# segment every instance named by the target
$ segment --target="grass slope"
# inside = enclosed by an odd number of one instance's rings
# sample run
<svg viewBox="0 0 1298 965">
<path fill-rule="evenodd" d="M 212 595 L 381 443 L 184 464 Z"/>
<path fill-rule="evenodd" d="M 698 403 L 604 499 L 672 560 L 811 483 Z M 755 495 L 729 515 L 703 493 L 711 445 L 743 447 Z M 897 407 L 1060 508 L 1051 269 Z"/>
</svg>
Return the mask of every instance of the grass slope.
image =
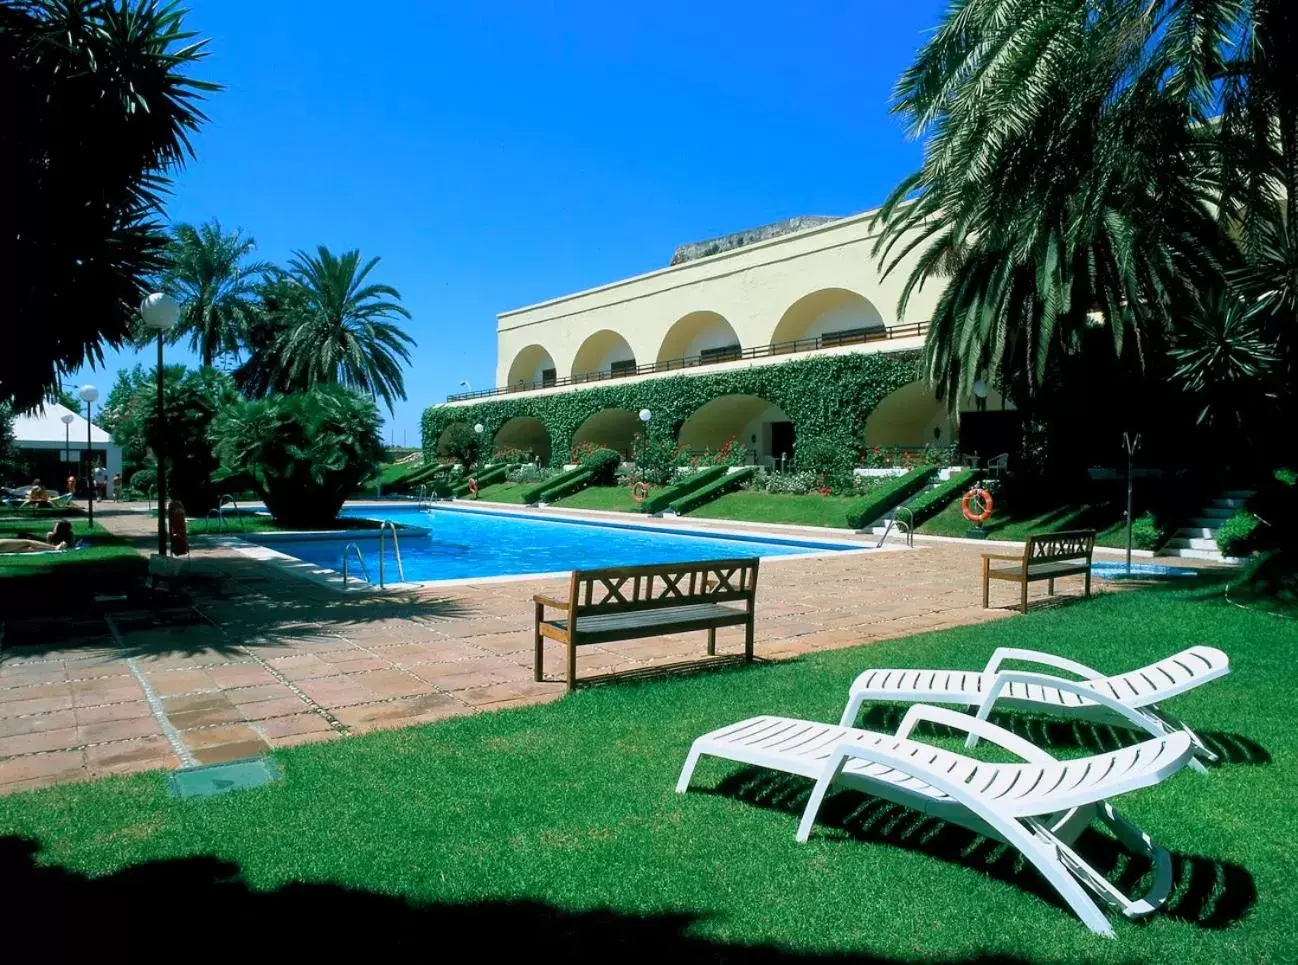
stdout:
<svg viewBox="0 0 1298 965">
<path fill-rule="evenodd" d="M 842 528 L 846 528 L 846 514 L 860 499 L 855 496 L 773 494 L 746 490 L 725 494 L 688 514 L 693 517 Z"/>
<path fill-rule="evenodd" d="M 524 501 L 524 496 L 535 485 L 531 483 L 522 483 L 503 482 L 484 487 L 478 492 L 478 499 L 482 500 L 522 505 Z"/>
<path fill-rule="evenodd" d="M 1125 547 L 1126 532 L 1120 509 L 1115 520 L 1113 504 L 1067 504 L 1046 512 L 1025 516 L 1016 516 L 1012 507 L 1004 502 L 997 502 L 993 516 L 983 526 L 991 539 L 1023 541 L 1031 534 L 1071 529 L 1097 529 L 1097 544 L 1112 547 Z M 958 500 L 919 526 L 916 532 L 929 535 L 965 537 L 971 525 L 963 516 Z"/>
<path fill-rule="evenodd" d="M 6 911 L 50 942 L 100 941 L 147 903 L 149 935 L 202 915 L 265 920 L 267 941 L 321 949 L 338 934 L 318 922 L 364 919 L 382 940 L 419 942 L 452 934 L 513 951 L 562 948 L 588 961 L 654 953 L 659 960 L 793 961 L 784 955 L 850 953 L 890 962 L 975 960 L 1133 962 L 1294 961 L 1298 956 L 1298 808 L 1290 791 L 1298 781 L 1298 737 L 1289 708 L 1298 638 L 1290 622 L 1225 605 L 1215 586 L 1109 594 L 1087 603 L 773 665 L 587 690 L 547 706 L 481 714 L 421 727 L 278 752 L 286 777 L 272 787 L 209 799 L 175 801 L 157 773 L 0 798 L 0 862 L 11 896 Z M 1117 942 L 1096 938 L 1045 893 L 1035 874 L 1003 849 L 976 836 L 848 791 L 834 794 L 809 845 L 796 845 L 793 832 L 810 783 L 704 760 L 690 794 L 677 796 L 672 787 L 694 736 L 761 711 L 836 720 L 852 677 L 867 665 L 974 667 L 998 645 L 1033 647 L 1047 641 L 1052 649 L 1110 671 L 1128 668 L 1202 640 L 1224 647 L 1234 659 L 1233 675 L 1176 700 L 1173 708 L 1230 758 L 1204 777 L 1187 771 L 1120 800 L 1122 810 L 1174 853 L 1177 885 L 1169 908 L 1141 925 L 1116 918 Z M 1077 754 L 1079 741 L 1108 745 L 1120 732 L 1009 717 L 1001 719 L 1063 755 Z M 897 708 L 867 707 L 862 726 L 896 727 Z M 115 906 L 122 910 L 97 929 L 90 916 Z M 1083 849 L 1113 855 L 1097 835 Z"/>
<path fill-rule="evenodd" d="M 630 486 L 592 486 L 555 502 L 551 505 L 565 508 L 630 512 L 636 512 L 641 507 L 631 498 Z M 659 492 L 665 487 L 650 487 L 650 495 Z"/>
</svg>

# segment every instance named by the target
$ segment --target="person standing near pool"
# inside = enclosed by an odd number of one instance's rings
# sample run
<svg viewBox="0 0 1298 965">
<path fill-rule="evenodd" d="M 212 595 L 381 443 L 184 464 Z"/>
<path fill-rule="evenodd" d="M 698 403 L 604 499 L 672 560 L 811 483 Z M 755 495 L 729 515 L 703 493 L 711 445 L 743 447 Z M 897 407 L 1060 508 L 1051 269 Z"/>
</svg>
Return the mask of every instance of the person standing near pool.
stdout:
<svg viewBox="0 0 1298 965">
<path fill-rule="evenodd" d="M 75 474 L 69 473 L 65 482 L 65 492 L 71 494 L 75 494 L 77 487 L 77 478 Z"/>
</svg>

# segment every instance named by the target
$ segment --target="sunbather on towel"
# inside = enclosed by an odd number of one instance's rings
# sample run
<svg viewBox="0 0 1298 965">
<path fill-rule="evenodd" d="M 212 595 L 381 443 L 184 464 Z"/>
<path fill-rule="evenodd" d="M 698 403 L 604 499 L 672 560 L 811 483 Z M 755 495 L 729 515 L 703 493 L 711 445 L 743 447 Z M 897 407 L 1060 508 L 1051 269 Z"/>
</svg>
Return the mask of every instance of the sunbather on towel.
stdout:
<svg viewBox="0 0 1298 965">
<path fill-rule="evenodd" d="M 49 506 L 51 498 L 50 493 L 42 487 L 40 479 L 35 479 L 31 488 L 27 494 L 23 506 Z"/>
<path fill-rule="evenodd" d="M 35 534 L 24 532 L 17 533 L 17 538 L 0 540 L 0 553 L 17 553 L 59 551 L 71 548 L 75 539 L 70 522 L 66 520 L 59 520 L 51 531 L 46 534 L 44 540 L 37 539 Z"/>
</svg>

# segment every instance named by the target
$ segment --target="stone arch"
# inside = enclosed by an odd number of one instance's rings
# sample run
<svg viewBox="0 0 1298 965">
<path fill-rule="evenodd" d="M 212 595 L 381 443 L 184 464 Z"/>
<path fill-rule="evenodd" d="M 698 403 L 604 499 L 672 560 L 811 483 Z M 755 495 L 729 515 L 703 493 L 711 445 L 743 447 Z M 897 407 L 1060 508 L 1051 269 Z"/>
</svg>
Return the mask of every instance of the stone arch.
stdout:
<svg viewBox="0 0 1298 965">
<path fill-rule="evenodd" d="M 696 311 L 688 314 L 677 320 L 668 331 L 658 351 L 657 364 L 659 368 L 672 368 L 680 359 L 710 358 L 724 358 L 731 354 L 737 355 L 741 350 L 739 337 L 726 318 L 718 313 L 710 311 Z"/>
<path fill-rule="evenodd" d="M 634 438 L 641 430 L 641 423 L 637 413 L 622 408 L 605 408 L 596 412 L 586 419 L 572 435 L 570 444 L 573 449 L 586 443 L 592 443 L 617 451 L 626 459 L 632 451 Z"/>
<path fill-rule="evenodd" d="M 779 464 L 782 452 L 789 459 L 793 458 L 794 432 L 792 420 L 782 409 L 763 398 L 754 395 L 732 394 L 715 398 L 696 409 L 682 424 L 678 436 L 678 442 L 683 448 L 716 450 L 732 440 L 744 446 L 749 454 L 749 462 L 770 466 Z"/>
<path fill-rule="evenodd" d="M 879 310 L 868 300 L 857 292 L 841 288 L 827 288 L 815 291 L 800 298 L 787 308 L 771 335 L 771 342 L 776 345 L 820 337 L 825 345 L 858 343 L 885 330 L 885 323 Z"/>
<path fill-rule="evenodd" d="M 930 385 L 923 381 L 915 381 L 895 390 L 883 398 L 867 418 L 864 429 L 865 444 L 869 447 L 898 447 L 917 448 L 931 444 L 945 445 L 954 441 L 954 428 L 946 405 L 937 398 Z"/>
<path fill-rule="evenodd" d="M 576 380 L 588 376 L 596 378 L 606 378 L 613 375 L 634 374 L 636 362 L 634 353 L 624 337 L 614 331 L 605 329 L 596 332 L 586 338 L 574 356 L 571 374 Z"/>
<path fill-rule="evenodd" d="M 493 452 L 503 449 L 515 449 L 530 453 L 538 459 L 542 465 L 549 465 L 552 449 L 550 434 L 543 422 L 533 416 L 518 416 L 506 420 L 496 432 L 493 441 Z"/>
<path fill-rule="evenodd" d="M 545 348 L 538 344 L 532 344 L 525 347 L 517 353 L 510 365 L 507 384 L 513 386 L 520 384 L 534 384 L 539 387 L 553 383 L 555 376 L 555 364 L 552 356 Z"/>
</svg>

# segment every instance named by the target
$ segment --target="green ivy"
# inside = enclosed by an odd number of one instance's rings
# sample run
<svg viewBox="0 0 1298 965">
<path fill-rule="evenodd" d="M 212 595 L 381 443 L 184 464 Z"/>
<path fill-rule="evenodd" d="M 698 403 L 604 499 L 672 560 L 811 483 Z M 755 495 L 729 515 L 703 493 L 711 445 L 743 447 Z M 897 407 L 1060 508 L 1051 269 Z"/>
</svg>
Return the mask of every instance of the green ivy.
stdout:
<svg viewBox="0 0 1298 965">
<path fill-rule="evenodd" d="M 672 376 L 622 384 L 608 384 L 545 396 L 495 398 L 465 406 L 434 405 L 424 412 L 421 424 L 423 450 L 431 462 L 443 431 L 455 423 L 484 425 L 483 437 L 490 440 L 508 419 L 527 416 L 537 418 L 549 431 L 552 465 L 563 465 L 570 453 L 572 436 L 589 417 L 607 408 L 617 408 L 635 412 L 647 407 L 654 415 L 646 430 L 652 439 L 672 441 L 675 429 L 703 405 L 719 397 L 733 394 L 757 396 L 782 409 L 794 424 L 797 436 L 851 449 L 860 442 L 867 417 L 886 396 L 921 377 L 918 351 L 819 357 L 693 376 Z"/>
</svg>

